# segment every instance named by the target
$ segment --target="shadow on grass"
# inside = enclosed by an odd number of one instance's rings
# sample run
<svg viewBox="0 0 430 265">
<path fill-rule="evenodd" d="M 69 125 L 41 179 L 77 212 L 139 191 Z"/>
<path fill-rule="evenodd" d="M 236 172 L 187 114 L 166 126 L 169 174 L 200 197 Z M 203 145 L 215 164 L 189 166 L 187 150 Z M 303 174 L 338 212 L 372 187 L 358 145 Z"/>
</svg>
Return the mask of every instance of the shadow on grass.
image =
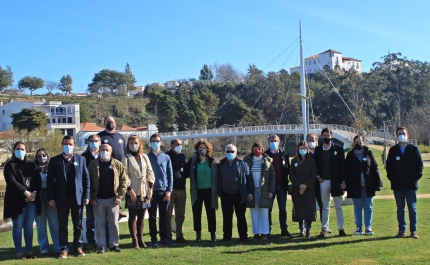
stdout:
<svg viewBox="0 0 430 265">
<path fill-rule="evenodd" d="M 330 247 L 332 246 L 348 244 L 354 244 L 364 242 L 379 241 L 383 241 L 393 239 L 395 238 L 390 236 L 381 237 L 377 237 L 371 238 L 363 236 L 363 238 L 354 240 L 330 241 L 330 238 L 321 238 L 315 237 L 308 239 L 306 238 L 302 239 L 284 240 L 272 240 L 267 243 L 274 244 L 282 244 L 283 246 L 268 247 L 263 250 L 265 251 L 274 251 L 297 250 L 305 250 L 309 249 Z M 227 254 L 240 254 L 258 251 L 262 251 L 262 248 L 253 248 L 248 250 L 240 251 L 227 251 L 221 252 Z M 333 239 L 339 239 L 339 237 L 333 237 Z M 303 243 L 311 243 L 312 244 L 300 244 Z"/>
</svg>

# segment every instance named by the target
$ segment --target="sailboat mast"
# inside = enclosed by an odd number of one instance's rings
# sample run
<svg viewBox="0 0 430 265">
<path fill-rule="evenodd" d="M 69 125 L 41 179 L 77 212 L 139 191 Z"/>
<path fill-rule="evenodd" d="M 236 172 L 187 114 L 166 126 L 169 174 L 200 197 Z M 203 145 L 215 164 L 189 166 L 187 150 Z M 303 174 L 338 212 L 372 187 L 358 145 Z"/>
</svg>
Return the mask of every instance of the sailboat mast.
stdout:
<svg viewBox="0 0 430 265">
<path fill-rule="evenodd" d="M 304 61 L 303 54 L 303 44 L 301 28 L 301 22 L 299 19 L 300 39 L 300 81 L 301 95 L 305 96 L 306 98 L 307 92 L 306 94 L 305 77 Z M 306 99 L 302 97 L 301 99 L 302 113 L 303 133 L 303 138 L 306 142 L 307 128 L 307 104 Z"/>
</svg>

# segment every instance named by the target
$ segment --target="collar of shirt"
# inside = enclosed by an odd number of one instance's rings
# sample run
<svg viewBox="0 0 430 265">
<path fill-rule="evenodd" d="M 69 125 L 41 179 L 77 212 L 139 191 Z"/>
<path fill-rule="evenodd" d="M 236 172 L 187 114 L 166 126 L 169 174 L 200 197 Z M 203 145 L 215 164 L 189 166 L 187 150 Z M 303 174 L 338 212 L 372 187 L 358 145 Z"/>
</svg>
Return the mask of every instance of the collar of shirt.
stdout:
<svg viewBox="0 0 430 265">
<path fill-rule="evenodd" d="M 97 159 L 99 155 L 99 153 L 95 153 L 91 151 L 93 150 L 90 150 L 91 153 L 94 158 Z"/>
<path fill-rule="evenodd" d="M 152 151 L 153 154 L 157 156 L 155 157 L 157 157 L 162 153 L 161 150 L 160 151 L 156 153 L 157 152 Z"/>
<path fill-rule="evenodd" d="M 106 162 L 104 163 L 109 162 L 112 160 L 112 156 L 108 161 L 101 160 L 103 159 L 100 157 L 100 161 L 102 162 Z"/>
<path fill-rule="evenodd" d="M 408 145 L 407 143 L 404 149 L 399 143 L 399 148 L 400 148 L 402 155 L 404 153 L 405 149 Z"/>
<path fill-rule="evenodd" d="M 278 154 L 279 152 L 279 147 L 276 151 L 272 151 L 272 149 L 270 149 L 270 152 L 273 154 Z"/>
<path fill-rule="evenodd" d="M 329 150 L 331 148 L 332 144 L 331 142 L 329 146 L 327 149 L 324 147 L 324 144 L 322 145 L 322 149 L 325 151 Z"/>
<path fill-rule="evenodd" d="M 71 161 L 73 157 L 73 153 L 68 159 L 68 156 L 67 158 L 64 152 L 63 154 L 63 156 L 67 161 Z"/>
<path fill-rule="evenodd" d="M 115 130 L 112 132 L 111 132 L 106 129 L 105 132 L 109 133 L 110 134 L 115 134 Z"/>
</svg>

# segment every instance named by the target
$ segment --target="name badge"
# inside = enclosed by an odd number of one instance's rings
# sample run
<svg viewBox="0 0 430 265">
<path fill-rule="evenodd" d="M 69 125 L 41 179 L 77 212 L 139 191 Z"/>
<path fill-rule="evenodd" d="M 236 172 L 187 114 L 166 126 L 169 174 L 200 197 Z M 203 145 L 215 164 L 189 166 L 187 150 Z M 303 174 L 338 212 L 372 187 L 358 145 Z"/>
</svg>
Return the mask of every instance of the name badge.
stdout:
<svg viewBox="0 0 430 265">
<path fill-rule="evenodd" d="M 182 167 L 181 166 L 180 170 L 182 173 L 184 171 Z"/>
<path fill-rule="evenodd" d="M 401 159 L 400 158 L 398 155 L 396 158 L 397 161 Z"/>
<path fill-rule="evenodd" d="M 285 160 L 284 161 L 283 159 L 282 164 L 285 165 Z"/>
</svg>

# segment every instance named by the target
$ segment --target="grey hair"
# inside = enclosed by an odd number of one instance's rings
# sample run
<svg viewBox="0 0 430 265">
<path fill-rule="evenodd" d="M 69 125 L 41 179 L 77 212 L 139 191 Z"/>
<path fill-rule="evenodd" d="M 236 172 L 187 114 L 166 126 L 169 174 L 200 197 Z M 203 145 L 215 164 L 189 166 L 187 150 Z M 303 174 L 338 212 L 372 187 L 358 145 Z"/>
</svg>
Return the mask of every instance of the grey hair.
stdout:
<svg viewBox="0 0 430 265">
<path fill-rule="evenodd" d="M 232 144 L 228 144 L 225 148 L 225 152 L 227 149 L 227 147 L 232 147 L 237 153 L 237 149 L 236 146 Z"/>
</svg>

